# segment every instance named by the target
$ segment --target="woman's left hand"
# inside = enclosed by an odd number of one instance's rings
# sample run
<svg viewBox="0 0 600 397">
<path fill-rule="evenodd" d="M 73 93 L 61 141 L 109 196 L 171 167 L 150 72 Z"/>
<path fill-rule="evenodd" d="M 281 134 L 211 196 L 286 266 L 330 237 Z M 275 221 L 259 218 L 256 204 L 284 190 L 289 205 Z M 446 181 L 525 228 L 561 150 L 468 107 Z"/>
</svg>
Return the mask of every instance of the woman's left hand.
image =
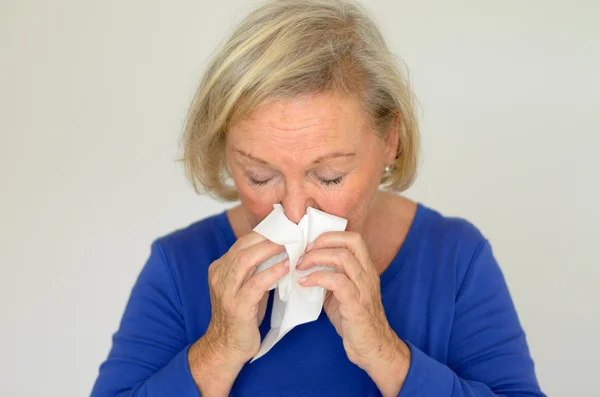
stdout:
<svg viewBox="0 0 600 397">
<path fill-rule="evenodd" d="M 320 286 L 327 290 L 324 305 L 325 311 L 338 333 L 342 337 L 345 350 L 350 361 L 362 368 L 371 376 L 382 392 L 386 389 L 393 395 L 398 393 L 408 370 L 410 359 L 410 351 L 407 345 L 399 339 L 388 323 L 381 299 L 379 274 L 372 263 L 365 243 L 360 234 L 355 232 L 327 232 L 318 237 L 315 242 L 307 247 L 307 253 L 299 262 L 296 268 L 302 270 L 317 266 L 332 267 L 335 271 L 316 271 L 300 280 L 300 284 L 305 287 Z"/>
</svg>

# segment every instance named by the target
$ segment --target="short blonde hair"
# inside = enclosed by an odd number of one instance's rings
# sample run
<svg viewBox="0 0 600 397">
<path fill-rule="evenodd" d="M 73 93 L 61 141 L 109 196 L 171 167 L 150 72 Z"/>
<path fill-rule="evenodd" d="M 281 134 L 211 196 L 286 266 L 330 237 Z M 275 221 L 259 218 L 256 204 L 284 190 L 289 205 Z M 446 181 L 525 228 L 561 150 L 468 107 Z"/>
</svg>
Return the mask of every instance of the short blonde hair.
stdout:
<svg viewBox="0 0 600 397">
<path fill-rule="evenodd" d="M 380 183 L 391 191 L 403 191 L 413 183 L 416 175 L 419 147 L 418 125 L 415 113 L 415 100 L 405 77 L 401 74 L 394 56 L 389 50 L 377 26 L 366 10 L 357 3 L 346 0 L 271 0 L 263 3 L 239 23 L 226 43 L 213 57 L 201 81 L 186 118 L 182 139 L 184 167 L 187 175 L 197 193 L 205 192 L 221 200 L 235 200 L 239 198 L 235 186 L 227 183 L 230 179 L 225 152 L 226 131 L 266 99 L 283 98 L 288 99 L 307 94 L 337 92 L 358 97 L 375 130 L 383 139 L 392 126 L 396 114 L 400 112 L 398 155 L 391 173 L 384 173 Z"/>
</svg>

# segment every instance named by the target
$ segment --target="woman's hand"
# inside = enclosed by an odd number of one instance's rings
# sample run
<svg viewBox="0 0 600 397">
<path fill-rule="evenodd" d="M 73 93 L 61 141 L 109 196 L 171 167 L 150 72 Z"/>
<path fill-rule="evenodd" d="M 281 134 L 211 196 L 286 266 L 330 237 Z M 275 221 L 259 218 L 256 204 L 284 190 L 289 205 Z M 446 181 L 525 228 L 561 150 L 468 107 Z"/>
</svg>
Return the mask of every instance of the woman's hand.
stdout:
<svg viewBox="0 0 600 397">
<path fill-rule="evenodd" d="M 384 395 L 397 395 L 407 374 L 410 361 L 410 351 L 407 345 L 399 339 L 389 325 L 384 310 L 381 299 L 379 274 L 372 263 L 365 243 L 360 234 L 353 232 L 329 232 L 323 234 L 307 247 L 307 253 L 296 267 L 298 269 L 308 269 L 315 266 L 322 266 L 334 268 L 335 272 L 317 271 L 300 280 L 302 287 L 321 286 L 327 290 L 324 306 L 325 311 L 338 333 L 343 338 L 343 344 L 349 360 L 365 370 L 375 382 Z"/>
<path fill-rule="evenodd" d="M 272 242 L 254 231 L 238 240 L 225 255 L 211 264 L 209 268 L 208 274 L 212 311 L 212 317 L 206 334 L 216 343 L 231 354 L 247 361 L 259 351 L 261 339 L 258 327 L 265 315 L 269 288 L 289 271 L 288 260 L 281 262 L 257 274 L 253 274 L 257 266 L 274 255 L 283 252 L 285 248 Z"/>
<path fill-rule="evenodd" d="M 284 251 L 284 247 L 267 240 L 256 232 L 251 233 L 237 240 L 227 253 L 210 265 L 208 272 L 208 277 L 212 310 L 212 317 L 206 332 L 190 349 L 188 357 L 193 376 L 203 395 L 227 395 L 228 391 L 244 363 L 254 356 L 259 350 L 261 339 L 258 328 L 265 314 L 269 288 L 289 271 L 288 259 L 254 275 L 255 268 L 268 258 Z"/>
</svg>

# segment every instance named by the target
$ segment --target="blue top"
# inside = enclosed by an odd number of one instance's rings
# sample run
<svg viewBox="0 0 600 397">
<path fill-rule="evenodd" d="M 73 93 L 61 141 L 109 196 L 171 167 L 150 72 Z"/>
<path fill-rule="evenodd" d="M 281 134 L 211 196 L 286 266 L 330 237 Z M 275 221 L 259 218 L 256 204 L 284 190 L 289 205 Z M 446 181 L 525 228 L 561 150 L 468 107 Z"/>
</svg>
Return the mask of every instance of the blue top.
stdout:
<svg viewBox="0 0 600 397">
<path fill-rule="evenodd" d="M 419 203 L 415 217 L 400 251 L 381 276 L 382 300 L 389 323 L 399 337 L 407 343 L 412 353 L 411 366 L 399 396 L 439 397 L 480 396 L 544 396 L 537 383 L 525 336 L 501 271 L 494 257 L 489 243 L 475 227 L 463 219 L 446 217 Z M 226 214 L 222 212 L 158 239 L 152 245 L 150 256 L 134 286 L 107 360 L 101 366 L 91 397 L 120 396 L 158 397 L 173 396 L 200 396 L 187 363 L 187 349 L 205 333 L 211 317 L 211 309 L 207 277 L 207 267 L 227 251 L 236 240 Z M 380 396 L 378 389 L 366 373 L 347 359 L 341 339 L 323 311 L 318 320 L 293 329 L 264 356 L 253 363 L 244 365 L 232 388 L 231 396 L 361 396 Z M 266 316 L 260 327 L 262 337 L 269 331 L 272 294 Z"/>
</svg>

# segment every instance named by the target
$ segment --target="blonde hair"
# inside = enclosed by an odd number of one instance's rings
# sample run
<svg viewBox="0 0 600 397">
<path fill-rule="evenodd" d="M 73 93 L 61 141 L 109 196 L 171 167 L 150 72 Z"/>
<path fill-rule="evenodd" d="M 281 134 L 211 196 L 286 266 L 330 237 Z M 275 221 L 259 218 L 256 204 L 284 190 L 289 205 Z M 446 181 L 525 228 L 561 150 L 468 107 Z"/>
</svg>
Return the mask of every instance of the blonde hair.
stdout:
<svg viewBox="0 0 600 397">
<path fill-rule="evenodd" d="M 226 131 L 265 100 L 276 98 L 288 99 L 307 94 L 337 92 L 358 97 L 375 130 L 383 139 L 393 124 L 396 113 L 400 113 L 398 132 L 398 155 L 391 172 L 382 174 L 381 184 L 391 191 L 403 191 L 413 183 L 416 175 L 419 147 L 418 125 L 415 113 L 415 99 L 408 85 L 408 80 L 400 73 L 394 56 L 389 50 L 377 26 L 366 10 L 357 3 L 346 0 L 269 0 L 258 7 L 239 23 L 226 43 L 213 57 L 200 83 L 186 118 L 182 140 L 185 172 L 197 193 L 206 192 L 221 200 L 235 200 L 239 197 L 235 187 L 226 183 L 230 179 L 225 153 Z"/>
</svg>

